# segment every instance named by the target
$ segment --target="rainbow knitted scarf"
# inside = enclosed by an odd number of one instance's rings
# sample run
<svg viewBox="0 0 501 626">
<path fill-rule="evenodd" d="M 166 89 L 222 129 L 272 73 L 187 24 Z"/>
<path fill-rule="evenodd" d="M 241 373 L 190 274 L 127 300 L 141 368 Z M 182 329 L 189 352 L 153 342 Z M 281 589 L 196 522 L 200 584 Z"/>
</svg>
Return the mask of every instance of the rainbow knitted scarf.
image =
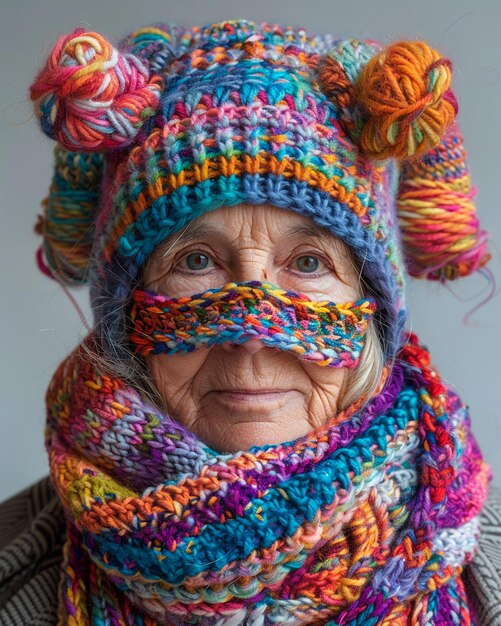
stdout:
<svg viewBox="0 0 501 626">
<path fill-rule="evenodd" d="M 59 625 L 113 625 L 202 624 L 223 626 L 287 624 L 376 625 L 474 624 L 460 572 L 478 550 L 479 514 L 487 495 L 492 469 L 483 459 L 471 429 L 468 409 L 430 366 L 429 352 L 409 333 L 383 391 L 364 405 L 359 402 L 340 413 L 323 427 L 298 440 L 232 454 L 218 454 L 166 414 L 148 404 L 134 388 L 98 370 L 79 345 L 57 368 L 47 393 L 48 415 L 46 437 L 52 480 L 66 511 L 67 529 L 59 603 Z"/>
</svg>

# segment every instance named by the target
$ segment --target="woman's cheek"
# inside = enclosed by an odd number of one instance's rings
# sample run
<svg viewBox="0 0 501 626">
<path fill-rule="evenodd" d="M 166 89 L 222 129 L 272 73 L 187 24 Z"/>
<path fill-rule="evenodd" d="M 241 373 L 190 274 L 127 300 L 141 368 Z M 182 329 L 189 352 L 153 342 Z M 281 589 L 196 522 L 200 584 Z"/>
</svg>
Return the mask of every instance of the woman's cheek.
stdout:
<svg viewBox="0 0 501 626">
<path fill-rule="evenodd" d="M 318 428 L 327 422 L 336 415 L 343 391 L 346 375 L 346 368 L 336 368 L 322 367 L 312 364 L 303 365 L 310 380 L 310 385 L 311 393 L 309 399 L 307 408 L 308 420 L 312 428 Z"/>
<path fill-rule="evenodd" d="M 155 283 L 154 290 L 173 298 L 196 294 L 211 289 L 218 288 L 226 284 L 230 279 L 228 271 L 219 265 L 215 265 L 205 270 L 189 272 L 189 270 L 172 268 L 162 279 L 160 282 Z"/>
<path fill-rule="evenodd" d="M 191 389 L 192 383 L 197 374 L 202 368 L 207 357 L 206 350 L 200 350 L 189 354 L 163 354 L 146 357 L 147 366 L 154 383 L 167 406 L 179 403 L 186 394 L 191 394 Z"/>
</svg>

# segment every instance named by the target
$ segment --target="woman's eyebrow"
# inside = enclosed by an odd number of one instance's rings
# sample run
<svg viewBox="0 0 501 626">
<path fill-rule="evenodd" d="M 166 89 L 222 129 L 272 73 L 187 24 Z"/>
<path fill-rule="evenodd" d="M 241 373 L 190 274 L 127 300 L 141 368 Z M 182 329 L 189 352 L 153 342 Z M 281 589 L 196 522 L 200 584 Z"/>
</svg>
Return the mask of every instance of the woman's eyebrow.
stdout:
<svg viewBox="0 0 501 626">
<path fill-rule="evenodd" d="M 284 232 L 284 237 L 291 236 L 289 237 L 297 236 L 317 238 L 331 253 L 333 259 L 337 262 L 342 262 L 350 258 L 350 254 L 346 245 L 344 245 L 341 239 L 335 235 L 330 233 L 324 228 L 315 224 L 300 224 L 289 229 Z"/>
<path fill-rule="evenodd" d="M 329 234 L 325 232 L 325 230 L 318 226 L 314 225 L 308 225 L 304 224 L 295 226 L 285 231 L 284 236 L 292 236 L 299 235 L 306 236 L 321 237 L 324 239 L 330 239 Z"/>
<path fill-rule="evenodd" d="M 313 224 L 309 225 L 305 224 L 303 225 L 299 225 L 292 227 L 284 232 L 284 237 L 290 237 L 299 235 L 305 237 L 315 237 L 321 239 L 323 243 L 327 244 L 333 248 L 336 252 L 341 253 L 343 249 L 340 240 L 334 235 L 330 233 L 320 226 Z"/>
<path fill-rule="evenodd" d="M 194 225 L 190 224 L 189 228 L 177 232 L 168 237 L 169 238 L 159 245 L 159 252 L 163 255 L 169 252 L 173 249 L 183 244 L 191 241 L 195 239 L 210 236 L 214 237 L 220 234 L 220 231 L 216 228 L 204 224 Z"/>
<path fill-rule="evenodd" d="M 205 224 L 193 225 L 192 223 L 189 228 L 179 231 L 168 237 L 168 239 L 159 245 L 159 251 L 163 256 L 174 249 L 193 240 L 206 237 L 221 237 L 221 232 L 218 228 Z M 327 232 L 321 227 L 314 224 L 300 224 L 287 229 L 283 234 L 284 238 L 297 236 L 308 237 L 317 237 L 334 248 L 338 252 L 340 248 L 339 242 L 336 237 Z"/>
</svg>

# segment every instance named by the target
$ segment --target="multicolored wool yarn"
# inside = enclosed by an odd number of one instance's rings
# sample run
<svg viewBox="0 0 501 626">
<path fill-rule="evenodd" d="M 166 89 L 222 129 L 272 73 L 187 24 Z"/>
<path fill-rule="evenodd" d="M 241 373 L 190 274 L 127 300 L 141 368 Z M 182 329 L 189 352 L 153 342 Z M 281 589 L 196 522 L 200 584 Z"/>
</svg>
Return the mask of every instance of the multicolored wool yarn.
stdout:
<svg viewBox="0 0 501 626">
<path fill-rule="evenodd" d="M 468 625 L 472 623 L 461 572 L 477 551 L 480 513 L 492 471 L 483 459 L 471 430 L 468 409 L 430 366 L 429 354 L 411 334 L 399 355 L 384 391 L 361 408 L 354 405 L 323 427 L 298 440 L 230 454 L 217 454 L 170 416 L 145 402 L 136 389 L 92 366 L 80 345 L 57 369 L 47 393 L 48 415 L 46 441 L 53 481 L 68 516 L 68 537 L 64 558 L 65 576 L 61 586 L 60 624 L 154 625 L 158 624 L 257 625 L 314 623 L 332 625 Z"/>
<path fill-rule="evenodd" d="M 66 284 L 89 283 L 94 319 L 92 331 L 58 367 L 47 392 L 46 442 L 52 480 L 66 512 L 67 530 L 59 604 L 59 625 L 145 626 L 199 624 L 208 626 L 329 624 L 333 626 L 474 625 L 461 573 L 478 548 L 479 518 L 492 474 L 474 439 L 467 407 L 431 366 L 429 352 L 405 329 L 405 275 L 445 282 L 481 270 L 488 263 L 487 233 L 479 227 L 451 82 L 452 63 L 422 41 L 401 41 L 385 46 L 378 42 L 309 35 L 302 29 L 237 20 L 188 29 L 162 23 L 137 30 L 114 46 L 100 35 L 80 28 L 60 38 L 30 88 L 43 131 L 56 142 L 54 179 L 35 229 L 45 238 L 36 258 L 42 271 Z M 322 365 L 356 367 L 368 323 L 376 326 L 390 374 L 383 389 L 370 399 L 362 398 L 301 439 L 230 454 L 216 453 L 167 413 L 148 402 L 137 387 L 104 368 L 107 356 L 130 358 L 130 345 L 140 354 L 190 349 L 225 340 L 228 322 L 247 341 L 252 323 L 261 340 Z M 318 302 L 253 281 L 176 300 L 144 289 L 140 279 L 146 262 L 157 245 L 205 212 L 242 203 L 268 204 L 301 214 L 343 240 L 351 248 L 365 288 L 364 299 L 348 305 Z"/>
</svg>

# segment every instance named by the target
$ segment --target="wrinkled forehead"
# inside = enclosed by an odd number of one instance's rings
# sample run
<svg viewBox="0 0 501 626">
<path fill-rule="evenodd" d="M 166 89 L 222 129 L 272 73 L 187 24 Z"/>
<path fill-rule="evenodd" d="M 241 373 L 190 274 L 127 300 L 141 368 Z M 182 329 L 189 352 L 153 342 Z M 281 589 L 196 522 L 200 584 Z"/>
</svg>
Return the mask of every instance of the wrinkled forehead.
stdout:
<svg viewBox="0 0 501 626">
<path fill-rule="evenodd" d="M 246 250 L 251 254 L 256 250 L 276 254 L 280 252 L 282 256 L 301 243 L 315 244 L 316 248 L 328 252 L 331 257 L 339 262 L 353 263 L 352 249 L 339 237 L 335 235 L 327 228 L 319 225 L 311 218 L 267 203 L 256 205 L 240 203 L 234 206 L 224 206 L 203 214 L 187 224 L 179 231 L 172 234 L 158 244 L 147 261 L 147 266 L 195 242 L 205 242 L 217 247 L 224 246 L 235 251 Z"/>
</svg>

